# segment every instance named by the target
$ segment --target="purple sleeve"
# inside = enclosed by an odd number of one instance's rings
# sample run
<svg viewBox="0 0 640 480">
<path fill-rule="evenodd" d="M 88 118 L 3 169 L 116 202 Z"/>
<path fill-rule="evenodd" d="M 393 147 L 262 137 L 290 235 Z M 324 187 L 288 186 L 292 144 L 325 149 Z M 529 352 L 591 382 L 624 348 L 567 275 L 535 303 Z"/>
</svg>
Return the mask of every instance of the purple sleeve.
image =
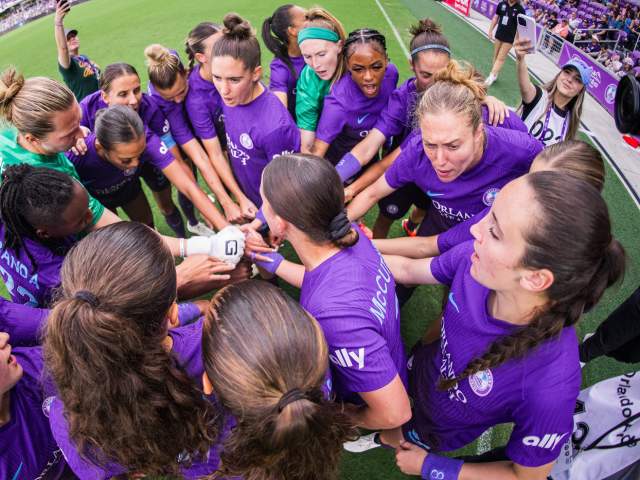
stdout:
<svg viewBox="0 0 640 480">
<path fill-rule="evenodd" d="M 513 415 L 514 421 L 514 428 L 506 448 L 506 455 L 515 463 L 528 467 L 537 467 L 555 461 L 558 457 L 564 444 L 571 439 L 573 427 L 573 413 L 578 392 L 572 393 L 567 389 L 563 390 L 564 385 L 559 385 L 552 392 L 548 389 L 536 392 L 531 391 L 529 395 L 525 395 Z"/>
<path fill-rule="evenodd" d="M 166 144 L 155 134 L 147 131 L 147 144 L 143 154 L 146 160 L 161 170 L 163 170 L 171 164 L 175 159 Z"/>
<path fill-rule="evenodd" d="M 214 121 L 209 111 L 205 105 L 206 98 L 200 98 L 196 93 L 189 95 L 185 101 L 186 110 L 190 121 L 193 127 L 195 133 L 200 139 L 207 140 L 212 139 L 217 137 Z"/>
<path fill-rule="evenodd" d="M 413 135 L 406 141 L 402 144 L 402 151 L 398 157 L 385 173 L 385 178 L 389 186 L 397 190 L 403 186 L 414 181 L 416 177 L 415 166 L 416 163 L 422 153 L 421 137 L 419 133 Z"/>
<path fill-rule="evenodd" d="M 335 140 L 343 129 L 346 123 L 346 113 L 338 100 L 331 94 L 325 97 L 316 133 L 316 138 L 328 144 Z"/>
<path fill-rule="evenodd" d="M 270 65 L 270 81 L 269 90 L 276 92 L 283 92 L 288 93 L 288 80 L 291 73 L 286 65 L 274 58 Z"/>
<path fill-rule="evenodd" d="M 190 126 L 184 105 L 185 104 L 177 104 L 174 108 L 169 109 L 166 113 L 167 119 L 169 121 L 171 133 L 176 142 L 180 145 L 184 145 L 195 138 Z"/>
<path fill-rule="evenodd" d="M 91 129 L 91 115 L 88 107 L 88 103 L 86 102 L 80 102 L 80 104 L 82 115 L 80 124 L 85 127 Z"/>
<path fill-rule="evenodd" d="M 498 127 L 528 133 L 528 129 L 518 114 L 511 110 L 509 116 L 505 118 L 504 123 L 496 125 Z M 487 106 L 483 104 L 482 109 L 482 118 L 484 124 L 489 124 L 489 112 Z"/>
<path fill-rule="evenodd" d="M 282 125 L 278 128 L 270 132 L 265 139 L 266 143 L 264 150 L 266 158 L 270 161 L 275 156 L 300 151 L 300 132 L 291 119 L 291 121 Z"/>
<path fill-rule="evenodd" d="M 392 93 L 389 98 L 387 105 L 382 111 L 378 120 L 374 128 L 378 130 L 388 138 L 399 135 L 404 131 L 405 124 L 407 117 L 407 101 L 400 89 L 396 89 Z"/>
<path fill-rule="evenodd" d="M 458 269 L 462 267 L 466 267 L 466 262 L 473 251 L 473 244 L 469 241 L 461 244 L 436 257 L 431 261 L 431 272 L 438 282 L 447 285 L 451 285 Z"/>
<path fill-rule="evenodd" d="M 169 335 L 173 341 L 172 351 L 176 357 L 179 364 L 184 368 L 188 375 L 201 386 L 201 376 L 204 371 L 201 346 L 203 319 L 202 318 L 192 324 L 169 330 Z"/>
<path fill-rule="evenodd" d="M 178 316 L 179 324 L 182 326 L 190 324 L 199 319 L 202 315 L 201 311 L 196 304 L 190 302 L 178 303 Z"/>
<path fill-rule="evenodd" d="M 441 254 L 462 243 L 469 240 L 473 240 L 473 236 L 471 235 L 470 228 L 484 218 L 490 212 L 490 207 L 487 207 L 482 211 L 461 223 L 458 223 L 444 232 L 440 233 L 437 237 L 437 243 L 438 249 Z"/>
<path fill-rule="evenodd" d="M 22 345 L 34 345 L 39 343 L 40 330 L 46 321 L 49 311 L 48 309 L 36 308 L 14 303 L 4 298 L 0 297 L 0 331 L 4 331 L 10 335 L 10 343 L 15 346 Z"/>
<path fill-rule="evenodd" d="M 358 393 L 371 392 L 382 388 L 390 383 L 398 373 L 395 363 L 388 348 L 386 341 L 375 329 L 364 325 L 369 325 L 371 320 L 367 313 L 356 309 L 346 311 L 334 312 L 328 311 L 320 314 L 316 317 L 323 327 L 329 348 L 331 362 L 334 368 L 331 373 L 339 383 L 350 391 Z"/>
<path fill-rule="evenodd" d="M 49 421 L 52 433 L 66 460 L 75 475 L 81 480 L 105 480 L 127 472 L 126 468 L 113 463 L 108 463 L 104 467 L 100 467 L 89 460 L 82 457 L 78 451 L 73 441 L 70 437 L 68 424 L 64 416 L 64 407 L 61 401 L 56 397 L 50 405 L 49 414 Z"/>
<path fill-rule="evenodd" d="M 170 133 L 170 126 L 169 122 L 164 114 L 156 104 L 152 100 L 147 100 L 146 105 L 148 112 L 145 116 L 145 126 L 149 128 L 150 130 L 161 138 Z"/>
</svg>

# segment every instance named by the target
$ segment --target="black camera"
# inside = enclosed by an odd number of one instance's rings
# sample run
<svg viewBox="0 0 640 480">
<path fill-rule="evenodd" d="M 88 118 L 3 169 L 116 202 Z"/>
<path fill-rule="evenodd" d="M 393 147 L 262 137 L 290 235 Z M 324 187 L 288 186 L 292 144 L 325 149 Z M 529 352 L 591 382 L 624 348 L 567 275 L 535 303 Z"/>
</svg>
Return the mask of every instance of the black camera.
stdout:
<svg viewBox="0 0 640 480">
<path fill-rule="evenodd" d="M 620 79 L 616 92 L 614 117 L 617 129 L 620 133 L 640 137 L 640 84 L 633 75 L 628 74 Z"/>
</svg>

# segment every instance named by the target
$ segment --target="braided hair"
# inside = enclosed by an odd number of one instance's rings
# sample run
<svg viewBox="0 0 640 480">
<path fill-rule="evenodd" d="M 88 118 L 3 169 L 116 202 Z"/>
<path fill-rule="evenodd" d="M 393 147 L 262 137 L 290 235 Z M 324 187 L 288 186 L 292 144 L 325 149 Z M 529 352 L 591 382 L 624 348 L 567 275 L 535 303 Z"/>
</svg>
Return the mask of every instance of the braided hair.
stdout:
<svg viewBox="0 0 640 480">
<path fill-rule="evenodd" d="M 26 247 L 25 238 L 29 238 L 49 245 L 53 249 L 58 242 L 53 241 L 45 242 L 37 236 L 34 225 L 50 224 L 60 218 L 73 199 L 74 191 L 74 180 L 69 176 L 61 172 L 47 168 L 37 168 L 24 164 L 7 167 L 2 176 L 2 182 L 0 186 L 0 218 L 6 229 L 4 241 L 5 247 L 12 249 L 17 253 L 23 248 L 31 263 L 33 268 L 37 268 L 36 261 Z"/>
<path fill-rule="evenodd" d="M 350 32 L 344 43 L 343 50 L 344 56 L 347 61 L 353 53 L 356 45 L 371 44 L 381 53 L 387 56 L 386 43 L 386 37 L 377 30 L 366 28 L 362 28 Z"/>
<path fill-rule="evenodd" d="M 623 247 L 611 234 L 611 224 L 606 204 L 599 191 L 587 182 L 569 175 L 551 171 L 541 171 L 527 175 L 524 179 L 534 193 L 537 213 L 532 221 L 536 226 L 524 234 L 527 247 L 520 263 L 524 268 L 537 269 L 547 269 L 553 272 L 554 281 L 546 291 L 548 303 L 534 311 L 532 321 L 511 334 L 496 339 L 483 354 L 470 361 L 461 373 L 453 378 L 439 378 L 438 387 L 444 390 L 454 387 L 456 383 L 477 373 L 500 365 L 510 360 L 521 358 L 544 342 L 557 337 L 565 327 L 575 325 L 583 315 L 596 305 L 606 289 L 623 276 L 625 264 L 625 253 Z"/>
</svg>

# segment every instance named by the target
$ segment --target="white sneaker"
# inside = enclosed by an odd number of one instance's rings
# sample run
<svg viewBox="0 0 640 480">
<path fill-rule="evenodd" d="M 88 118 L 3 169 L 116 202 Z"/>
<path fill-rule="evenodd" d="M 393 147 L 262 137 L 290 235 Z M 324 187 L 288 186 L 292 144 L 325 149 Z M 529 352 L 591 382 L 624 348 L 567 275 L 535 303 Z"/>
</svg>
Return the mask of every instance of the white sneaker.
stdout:
<svg viewBox="0 0 640 480">
<path fill-rule="evenodd" d="M 379 432 L 375 432 L 361 437 L 356 440 L 343 443 L 343 448 L 347 451 L 354 453 L 360 453 L 376 448 L 383 446 L 381 443 L 376 442 L 376 438 L 379 434 Z"/>
<path fill-rule="evenodd" d="M 204 223 L 200 222 L 195 225 L 192 225 L 187 222 L 186 226 L 188 231 L 193 234 L 201 236 L 210 237 L 216 234 L 215 232 L 207 226 Z"/>
<path fill-rule="evenodd" d="M 486 79 L 484 83 L 485 87 L 489 87 L 496 81 L 498 77 L 492 73 L 490 73 L 488 77 Z"/>
</svg>

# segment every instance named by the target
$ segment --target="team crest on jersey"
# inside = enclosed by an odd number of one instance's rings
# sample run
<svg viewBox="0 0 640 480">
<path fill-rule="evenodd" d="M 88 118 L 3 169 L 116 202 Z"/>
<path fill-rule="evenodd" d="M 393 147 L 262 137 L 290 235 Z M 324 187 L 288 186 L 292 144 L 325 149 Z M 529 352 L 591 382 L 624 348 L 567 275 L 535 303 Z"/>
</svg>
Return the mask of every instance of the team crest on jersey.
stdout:
<svg viewBox="0 0 640 480">
<path fill-rule="evenodd" d="M 469 377 L 469 383 L 472 390 L 475 394 L 481 397 L 487 396 L 492 390 L 494 382 L 492 373 L 490 369 L 478 372 L 473 375 Z"/>
<path fill-rule="evenodd" d="M 55 399 L 55 396 L 50 396 L 45 399 L 42 404 L 42 411 L 44 415 L 48 418 L 50 414 L 51 405 Z"/>
<path fill-rule="evenodd" d="M 498 188 L 489 188 L 484 194 L 482 199 L 484 204 L 487 206 L 491 206 L 492 205 L 499 190 Z"/>
<path fill-rule="evenodd" d="M 240 142 L 243 147 L 247 149 L 253 149 L 254 145 L 251 138 L 247 133 L 244 133 L 240 135 Z"/>
</svg>

